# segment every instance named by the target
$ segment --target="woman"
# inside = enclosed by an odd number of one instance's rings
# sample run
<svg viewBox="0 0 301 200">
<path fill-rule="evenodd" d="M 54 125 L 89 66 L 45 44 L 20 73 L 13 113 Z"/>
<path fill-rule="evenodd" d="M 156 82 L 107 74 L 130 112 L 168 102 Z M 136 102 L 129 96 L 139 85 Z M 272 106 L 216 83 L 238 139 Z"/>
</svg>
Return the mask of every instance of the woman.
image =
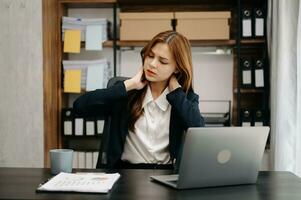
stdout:
<svg viewBox="0 0 301 200">
<path fill-rule="evenodd" d="M 73 106 L 75 114 L 83 116 L 89 116 L 93 115 L 102 116 L 110 115 L 112 122 L 109 135 L 107 154 L 107 161 L 108 167 L 113 168 L 140 166 L 146 165 L 157 167 L 163 165 L 172 164 L 177 157 L 179 150 L 183 133 L 188 127 L 199 127 L 205 125 L 199 110 L 199 96 L 193 92 L 192 85 L 192 62 L 190 45 L 188 40 L 180 34 L 174 31 L 165 31 L 157 35 L 142 49 L 141 54 L 143 65 L 135 76 L 123 82 L 119 82 L 110 88 L 97 90 L 84 94 L 75 101 Z"/>
</svg>

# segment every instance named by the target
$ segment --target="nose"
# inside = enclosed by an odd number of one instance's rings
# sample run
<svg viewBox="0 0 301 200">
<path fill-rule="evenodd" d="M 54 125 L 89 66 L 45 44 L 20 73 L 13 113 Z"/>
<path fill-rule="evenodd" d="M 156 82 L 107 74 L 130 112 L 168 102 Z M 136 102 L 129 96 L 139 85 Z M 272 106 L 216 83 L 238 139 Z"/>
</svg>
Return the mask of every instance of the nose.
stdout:
<svg viewBox="0 0 301 200">
<path fill-rule="evenodd" d="M 157 65 L 158 63 L 155 58 L 151 60 L 153 61 L 150 62 L 150 66 L 153 68 L 157 68 Z"/>
</svg>

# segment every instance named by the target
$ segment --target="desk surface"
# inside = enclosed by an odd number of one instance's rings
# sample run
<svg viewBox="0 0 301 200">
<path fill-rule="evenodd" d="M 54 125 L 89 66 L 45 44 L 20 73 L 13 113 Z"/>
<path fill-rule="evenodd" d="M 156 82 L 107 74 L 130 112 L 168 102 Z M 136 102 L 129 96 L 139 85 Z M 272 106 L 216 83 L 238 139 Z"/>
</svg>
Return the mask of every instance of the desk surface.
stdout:
<svg viewBox="0 0 301 200">
<path fill-rule="evenodd" d="M 258 178 L 257 184 L 251 185 L 232 186 L 224 187 L 207 188 L 188 190 L 183 190 L 179 191 L 150 181 L 149 175 L 169 174 L 169 170 L 120 170 L 121 177 L 116 183 L 111 191 L 107 194 L 93 194 L 71 193 L 36 193 L 36 189 L 40 183 L 45 181 L 52 176 L 49 169 L 27 168 L 0 168 L 0 199 L 70 199 L 74 200 L 79 199 L 83 200 L 88 199 L 120 199 L 125 200 L 129 199 L 134 200 L 153 200 L 184 199 L 194 200 L 192 199 L 229 200 L 241 199 L 244 200 L 301 200 L 301 179 L 288 172 L 260 172 Z M 93 170 L 97 172 L 102 170 Z"/>
</svg>

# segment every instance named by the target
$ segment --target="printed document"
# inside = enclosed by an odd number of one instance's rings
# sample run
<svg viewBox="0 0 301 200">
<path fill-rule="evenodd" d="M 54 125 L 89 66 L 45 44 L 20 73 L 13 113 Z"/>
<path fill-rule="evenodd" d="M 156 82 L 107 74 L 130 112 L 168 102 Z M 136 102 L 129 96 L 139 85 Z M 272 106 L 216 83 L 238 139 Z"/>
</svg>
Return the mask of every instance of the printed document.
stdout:
<svg viewBox="0 0 301 200">
<path fill-rule="evenodd" d="M 41 185 L 37 188 L 37 191 L 49 191 L 70 192 L 74 192 L 97 193 L 108 193 L 111 188 L 112 188 L 113 184 L 117 181 L 121 174 L 117 173 L 110 174 L 102 173 L 80 173 L 76 174 L 72 173 L 66 173 L 62 172 L 52 178 L 47 182 L 45 184 Z"/>
</svg>

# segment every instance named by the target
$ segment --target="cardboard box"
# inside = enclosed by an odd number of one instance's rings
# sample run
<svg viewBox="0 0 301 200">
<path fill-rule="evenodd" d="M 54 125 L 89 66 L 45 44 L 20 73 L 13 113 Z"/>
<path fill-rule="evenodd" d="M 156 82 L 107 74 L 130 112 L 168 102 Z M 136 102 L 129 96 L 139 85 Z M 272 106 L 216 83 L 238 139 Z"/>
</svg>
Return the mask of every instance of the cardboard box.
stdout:
<svg viewBox="0 0 301 200">
<path fill-rule="evenodd" d="M 172 12 L 166 13 L 160 12 L 152 13 L 146 12 L 148 13 L 121 13 L 123 12 L 119 13 L 120 23 L 120 40 L 149 40 L 153 38 L 154 36 L 160 32 L 168 30 L 172 30 L 171 21 L 173 18 L 173 14 Z"/>
<path fill-rule="evenodd" d="M 181 33 L 185 36 L 190 40 L 228 40 L 230 37 L 230 33 L 229 18 L 231 18 L 231 11 L 211 11 L 209 12 L 175 12 L 175 18 L 177 19 L 177 23 L 176 30 Z"/>
</svg>

